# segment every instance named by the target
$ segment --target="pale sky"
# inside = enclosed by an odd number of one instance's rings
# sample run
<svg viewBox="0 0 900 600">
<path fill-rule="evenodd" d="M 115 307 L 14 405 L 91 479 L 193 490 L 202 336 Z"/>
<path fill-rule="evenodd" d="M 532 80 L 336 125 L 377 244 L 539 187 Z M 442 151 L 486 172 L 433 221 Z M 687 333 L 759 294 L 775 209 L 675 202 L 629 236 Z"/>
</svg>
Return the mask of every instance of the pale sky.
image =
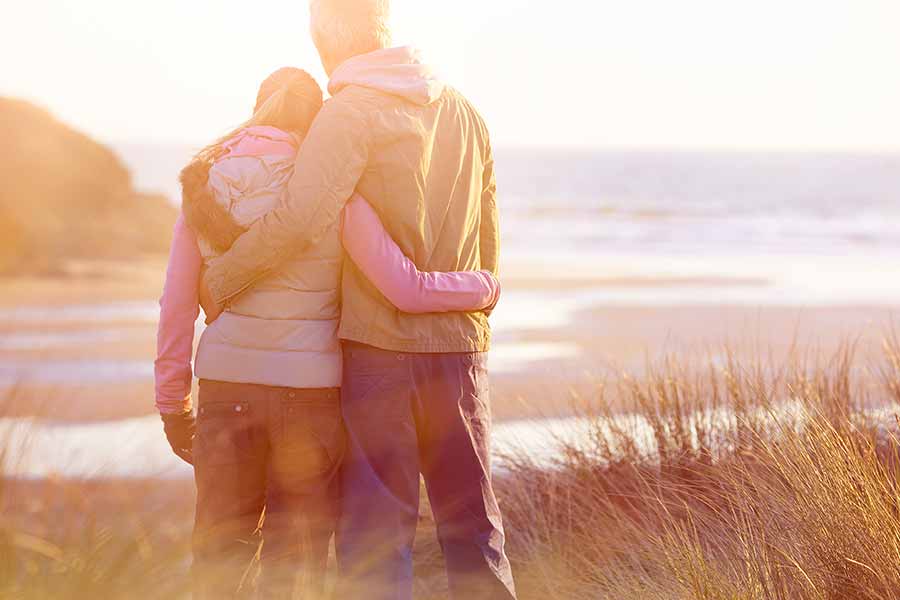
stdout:
<svg viewBox="0 0 900 600">
<path fill-rule="evenodd" d="M 472 99 L 486 116 L 496 145 L 855 150 L 900 149 L 900 0 L 394 0 L 395 39 L 420 45 L 446 79 Z M 25 97 L 47 107 L 65 121 L 105 141 L 182 141 L 200 144 L 247 118 L 260 81 L 277 66 L 294 65 L 311 70 L 323 84 L 325 79 L 307 32 L 306 0 L 156 0 L 150 3 L 115 0 L 26 0 L 4 9 L 0 23 L 0 95 Z"/>
</svg>

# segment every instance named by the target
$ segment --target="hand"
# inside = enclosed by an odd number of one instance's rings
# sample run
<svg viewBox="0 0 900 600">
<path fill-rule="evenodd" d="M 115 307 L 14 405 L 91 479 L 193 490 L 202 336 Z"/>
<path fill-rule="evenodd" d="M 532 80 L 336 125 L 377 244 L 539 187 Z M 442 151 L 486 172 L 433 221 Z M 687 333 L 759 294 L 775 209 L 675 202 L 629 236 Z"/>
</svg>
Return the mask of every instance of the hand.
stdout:
<svg viewBox="0 0 900 600">
<path fill-rule="evenodd" d="M 206 316 L 206 324 L 210 326 L 223 313 L 224 308 L 217 303 L 209 289 L 205 281 L 205 277 L 201 277 L 199 291 L 199 298 L 200 304 Z"/>
<path fill-rule="evenodd" d="M 163 414 L 161 415 L 164 426 L 164 430 L 168 441 L 174 453 L 183 460 L 189 464 L 193 465 L 193 441 L 196 429 L 196 424 L 195 419 L 191 411 L 187 411 L 179 414 Z"/>
</svg>

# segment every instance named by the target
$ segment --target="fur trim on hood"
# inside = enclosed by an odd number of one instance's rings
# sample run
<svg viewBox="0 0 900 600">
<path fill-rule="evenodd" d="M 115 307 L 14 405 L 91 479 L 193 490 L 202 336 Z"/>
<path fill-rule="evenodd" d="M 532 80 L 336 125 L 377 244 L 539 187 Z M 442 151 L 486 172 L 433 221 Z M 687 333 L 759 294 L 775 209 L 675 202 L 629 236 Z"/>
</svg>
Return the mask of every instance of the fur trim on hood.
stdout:
<svg viewBox="0 0 900 600">
<path fill-rule="evenodd" d="M 182 188 L 182 210 L 186 224 L 216 252 L 221 254 L 228 251 L 234 243 L 246 230 L 235 222 L 233 217 L 216 199 L 208 184 L 212 164 L 206 161 L 196 160 L 182 170 L 180 177 Z"/>
</svg>

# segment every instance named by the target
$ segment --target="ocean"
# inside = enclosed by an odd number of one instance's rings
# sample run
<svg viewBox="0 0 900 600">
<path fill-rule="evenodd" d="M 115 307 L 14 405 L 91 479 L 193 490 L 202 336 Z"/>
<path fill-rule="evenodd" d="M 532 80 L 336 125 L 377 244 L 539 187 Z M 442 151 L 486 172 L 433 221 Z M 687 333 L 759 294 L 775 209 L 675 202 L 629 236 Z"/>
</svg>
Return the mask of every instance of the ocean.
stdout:
<svg viewBox="0 0 900 600">
<path fill-rule="evenodd" d="M 751 304 L 858 304 L 897 305 L 900 298 L 900 154 L 707 152 L 516 149 L 500 149 L 496 154 L 505 274 L 534 283 L 566 279 L 595 280 L 604 285 L 582 294 L 588 303 L 674 303 L 719 302 Z M 117 145 L 141 189 L 162 192 L 176 203 L 179 196 L 177 173 L 192 153 L 188 146 Z M 665 289 L 648 289 L 647 282 L 667 280 Z"/>
<path fill-rule="evenodd" d="M 504 222 L 503 239 L 514 250 L 520 247 L 547 247 L 584 251 L 675 254 L 705 253 L 711 250 L 728 253 L 800 254 L 813 252 L 828 255 L 875 251 L 900 252 L 900 154 L 853 154 L 549 150 L 545 149 L 498 149 L 496 155 L 500 205 Z M 134 175 L 135 183 L 141 190 L 159 192 L 177 203 L 181 194 L 176 177 L 195 149 L 185 145 L 120 144 L 115 147 Z"/>
<path fill-rule="evenodd" d="M 508 243 L 533 243 L 535 232 L 570 246 L 652 253 L 731 252 L 838 254 L 857 251 L 900 250 L 900 155 L 824 154 L 779 153 L 571 152 L 515 150 L 497 153 L 504 207 L 513 219 L 540 221 L 541 227 L 506 229 Z M 558 235 L 565 228 L 569 236 Z"/>
</svg>

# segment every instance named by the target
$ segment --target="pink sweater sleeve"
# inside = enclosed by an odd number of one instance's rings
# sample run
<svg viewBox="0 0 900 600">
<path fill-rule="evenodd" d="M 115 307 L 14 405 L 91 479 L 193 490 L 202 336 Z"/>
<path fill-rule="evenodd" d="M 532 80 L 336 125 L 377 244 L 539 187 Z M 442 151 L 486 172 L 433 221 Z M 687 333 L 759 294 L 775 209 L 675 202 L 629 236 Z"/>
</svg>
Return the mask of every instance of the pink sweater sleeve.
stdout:
<svg viewBox="0 0 900 600">
<path fill-rule="evenodd" d="M 395 307 L 407 313 L 473 312 L 492 308 L 497 302 L 500 292 L 500 283 L 489 271 L 465 272 L 420 272 L 412 260 L 404 254 L 384 228 L 376 212 L 366 200 L 357 194 L 345 206 L 343 217 L 343 244 L 349 256 L 362 272 Z"/>
<path fill-rule="evenodd" d="M 156 406 L 161 413 L 178 413 L 191 409 L 192 358 L 195 323 L 199 315 L 199 287 L 202 258 L 195 236 L 181 217 L 176 222 L 164 289 L 160 302 L 160 317 L 157 340 L 157 357 L 155 365 Z"/>
</svg>

